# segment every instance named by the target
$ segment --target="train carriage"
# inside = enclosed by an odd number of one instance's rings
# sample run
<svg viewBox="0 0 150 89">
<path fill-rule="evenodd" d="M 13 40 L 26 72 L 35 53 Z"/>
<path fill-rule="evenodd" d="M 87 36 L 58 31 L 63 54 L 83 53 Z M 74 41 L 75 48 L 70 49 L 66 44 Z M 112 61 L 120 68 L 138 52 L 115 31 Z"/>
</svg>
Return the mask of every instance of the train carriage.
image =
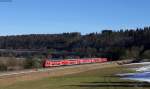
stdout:
<svg viewBox="0 0 150 89">
<path fill-rule="evenodd" d="M 85 58 L 81 59 L 74 59 L 60 60 L 54 60 L 56 61 L 52 60 L 46 60 L 44 63 L 44 67 L 56 67 L 60 66 L 73 65 L 83 64 L 94 63 L 101 63 L 109 61 L 106 59 L 108 58 Z"/>
</svg>

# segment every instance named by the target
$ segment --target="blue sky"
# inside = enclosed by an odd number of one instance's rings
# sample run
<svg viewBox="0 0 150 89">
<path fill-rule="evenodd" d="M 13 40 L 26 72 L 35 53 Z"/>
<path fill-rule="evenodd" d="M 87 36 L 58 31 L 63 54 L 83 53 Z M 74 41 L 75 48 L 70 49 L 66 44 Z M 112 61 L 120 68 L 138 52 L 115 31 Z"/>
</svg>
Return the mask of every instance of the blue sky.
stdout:
<svg viewBox="0 0 150 89">
<path fill-rule="evenodd" d="M 12 2 L 0 2 L 0 35 L 6 35 L 27 34 L 51 34 L 55 33 L 72 32 L 80 32 L 84 34 L 92 32 L 101 32 L 101 30 L 108 29 L 116 30 L 130 28 L 135 28 L 139 27 L 150 26 L 150 0 L 12 0 Z"/>
</svg>

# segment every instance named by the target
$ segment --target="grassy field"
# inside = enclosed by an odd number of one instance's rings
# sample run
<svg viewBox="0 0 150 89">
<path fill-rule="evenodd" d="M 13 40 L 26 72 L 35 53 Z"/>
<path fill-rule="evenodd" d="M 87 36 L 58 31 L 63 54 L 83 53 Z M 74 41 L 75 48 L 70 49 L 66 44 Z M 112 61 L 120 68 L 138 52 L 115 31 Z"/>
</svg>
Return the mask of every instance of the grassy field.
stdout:
<svg viewBox="0 0 150 89">
<path fill-rule="evenodd" d="M 74 74 L 58 77 L 50 77 L 38 80 L 26 81 L 19 82 L 8 86 L 1 86 L 0 89 L 148 89 L 150 88 L 150 84 L 145 83 L 141 84 L 140 84 L 137 82 L 133 81 L 129 81 L 121 80 L 117 77 L 113 76 L 117 73 L 122 73 L 128 71 L 123 67 L 115 67 L 113 68 L 108 68 L 98 69 L 90 71 L 80 73 L 76 74 Z"/>
</svg>

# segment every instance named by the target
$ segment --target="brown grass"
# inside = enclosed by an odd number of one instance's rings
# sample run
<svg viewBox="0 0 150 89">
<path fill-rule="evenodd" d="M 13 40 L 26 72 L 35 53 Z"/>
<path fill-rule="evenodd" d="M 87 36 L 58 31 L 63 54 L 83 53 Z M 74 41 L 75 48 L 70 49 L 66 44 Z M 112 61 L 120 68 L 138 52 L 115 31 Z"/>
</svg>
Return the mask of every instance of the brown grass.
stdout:
<svg viewBox="0 0 150 89">
<path fill-rule="evenodd" d="M 93 64 L 88 64 L 82 65 L 72 66 L 60 67 L 54 68 L 51 70 L 43 72 L 38 72 L 26 74 L 22 74 L 16 75 L 6 76 L 0 77 L 0 86 L 5 86 L 10 85 L 17 82 L 22 81 L 36 80 L 41 79 L 46 77 L 50 77 L 63 76 L 69 74 L 71 74 L 83 72 L 96 69 L 103 68 L 118 66 L 116 63 L 110 62 L 108 63 L 103 63 L 99 64 L 101 63 Z"/>
</svg>

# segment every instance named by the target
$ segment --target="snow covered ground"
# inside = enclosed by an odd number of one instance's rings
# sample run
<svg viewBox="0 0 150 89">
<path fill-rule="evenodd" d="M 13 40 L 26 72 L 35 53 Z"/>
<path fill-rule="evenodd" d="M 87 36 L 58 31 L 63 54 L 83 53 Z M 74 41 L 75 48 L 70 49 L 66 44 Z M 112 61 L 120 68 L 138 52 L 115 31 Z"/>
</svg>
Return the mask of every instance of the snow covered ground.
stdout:
<svg viewBox="0 0 150 89">
<path fill-rule="evenodd" d="M 144 62 L 142 63 L 138 63 L 128 64 L 126 65 L 130 65 L 141 64 L 142 66 L 143 67 L 135 68 L 131 68 L 131 69 L 136 71 L 136 73 L 126 73 L 122 74 L 118 74 L 116 75 L 121 77 L 121 79 L 132 80 L 144 82 L 150 82 L 150 62 Z"/>
</svg>

